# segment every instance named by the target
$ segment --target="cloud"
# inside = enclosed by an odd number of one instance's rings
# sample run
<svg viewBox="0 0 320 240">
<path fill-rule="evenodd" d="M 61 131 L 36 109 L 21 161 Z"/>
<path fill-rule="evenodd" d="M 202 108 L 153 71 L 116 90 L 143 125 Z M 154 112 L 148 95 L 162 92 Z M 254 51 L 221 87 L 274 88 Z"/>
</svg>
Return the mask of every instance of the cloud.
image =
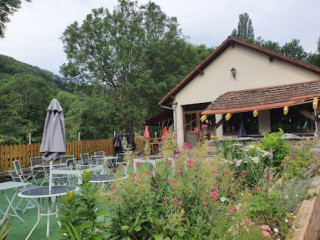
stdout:
<svg viewBox="0 0 320 240">
<path fill-rule="evenodd" d="M 281 44 L 288 42 L 293 38 L 299 39 L 305 50 L 309 52 L 316 50 L 316 43 L 320 33 L 319 29 L 320 21 L 318 14 L 320 7 L 320 1 L 316 0 L 301 1 L 297 0 L 271 0 L 267 1 L 245 0 L 219 0 L 156 0 L 156 2 L 167 15 L 177 17 L 185 35 L 189 36 L 189 42 L 196 44 L 204 44 L 210 47 L 220 45 L 237 25 L 239 13 L 247 12 L 252 19 L 256 37 L 261 36 L 267 40 L 277 41 Z M 61 40 L 59 39 L 66 27 L 75 21 L 81 22 L 92 8 L 105 7 L 111 11 L 118 2 L 114 0 L 67 0 L 63 1 L 51 0 L 34 0 L 30 3 L 23 2 L 22 8 L 11 17 L 12 21 L 7 26 L 6 38 L 0 40 L 0 54 L 11 56 L 21 61 L 58 73 L 60 67 L 66 60 Z M 140 0 L 139 3 L 144 4 L 148 0 Z"/>
</svg>

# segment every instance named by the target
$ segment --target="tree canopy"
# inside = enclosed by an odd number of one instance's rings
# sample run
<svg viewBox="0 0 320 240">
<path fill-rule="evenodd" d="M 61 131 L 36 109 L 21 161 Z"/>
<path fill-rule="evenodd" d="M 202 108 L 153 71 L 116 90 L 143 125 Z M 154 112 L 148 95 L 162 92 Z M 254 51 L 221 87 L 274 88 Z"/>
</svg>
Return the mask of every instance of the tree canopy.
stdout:
<svg viewBox="0 0 320 240">
<path fill-rule="evenodd" d="M 9 16 L 14 14 L 21 6 L 21 0 L 1 0 L 0 3 L 0 38 L 4 38 L 5 35 L 6 25 L 10 20 Z M 31 0 L 26 0 L 27 2 L 31 2 Z"/>
<path fill-rule="evenodd" d="M 237 28 L 236 28 L 232 31 L 231 36 L 233 36 L 239 39 L 244 40 L 253 40 L 254 38 L 254 31 L 252 23 L 252 21 L 247 13 L 244 13 L 239 15 L 239 19 Z"/>
<path fill-rule="evenodd" d="M 176 18 L 167 16 L 156 3 L 150 2 L 144 5 L 140 5 L 135 1 L 119 0 L 116 8 L 112 11 L 101 8 L 92 10 L 81 24 L 75 22 L 66 28 L 62 38 L 68 62 L 61 66 L 61 72 L 70 80 L 78 83 L 89 82 L 93 84 L 102 84 L 105 104 L 105 111 L 108 116 L 110 127 L 113 123 L 114 130 L 123 131 L 136 131 L 142 127 L 144 120 L 161 110 L 157 104 L 160 99 L 187 74 L 205 57 L 213 50 L 202 46 L 194 46 L 186 42 Z M 91 116 L 84 113 L 87 118 Z"/>
</svg>

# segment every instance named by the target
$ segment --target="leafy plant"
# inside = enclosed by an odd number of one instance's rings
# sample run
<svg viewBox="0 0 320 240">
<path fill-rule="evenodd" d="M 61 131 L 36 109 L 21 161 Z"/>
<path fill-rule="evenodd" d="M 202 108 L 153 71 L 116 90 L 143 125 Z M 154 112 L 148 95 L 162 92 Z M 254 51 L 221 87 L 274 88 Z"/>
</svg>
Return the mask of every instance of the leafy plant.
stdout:
<svg viewBox="0 0 320 240">
<path fill-rule="evenodd" d="M 8 234 L 13 227 L 12 225 L 9 229 L 8 226 L 10 221 L 9 218 L 10 214 L 9 214 L 6 216 L 5 217 L 1 225 L 0 226 L 0 240 L 5 240 Z"/>
<path fill-rule="evenodd" d="M 97 193 L 98 189 L 94 183 L 89 183 L 92 176 L 92 172 L 88 172 L 84 171 L 83 176 L 83 184 L 78 187 L 80 188 L 79 192 L 67 192 L 66 197 L 61 200 L 61 206 L 59 210 L 59 219 L 62 223 L 61 231 L 65 236 L 78 239 L 79 235 L 83 239 L 100 239 L 103 232 L 97 232 L 96 229 L 103 229 L 108 224 L 105 222 L 98 221 L 98 218 L 101 217 L 107 216 L 108 214 L 99 203 L 97 199 Z"/>
<path fill-rule="evenodd" d="M 261 148 L 266 151 L 271 151 L 273 155 L 272 160 L 273 158 L 273 166 L 275 167 L 279 167 L 284 157 L 288 155 L 290 151 L 289 145 L 286 139 L 285 140 L 285 135 L 282 129 L 279 129 L 279 132 L 274 132 L 267 135 L 264 134 L 264 136 L 262 140 Z M 271 166 L 271 161 L 267 162 L 266 161 L 266 165 Z"/>
</svg>

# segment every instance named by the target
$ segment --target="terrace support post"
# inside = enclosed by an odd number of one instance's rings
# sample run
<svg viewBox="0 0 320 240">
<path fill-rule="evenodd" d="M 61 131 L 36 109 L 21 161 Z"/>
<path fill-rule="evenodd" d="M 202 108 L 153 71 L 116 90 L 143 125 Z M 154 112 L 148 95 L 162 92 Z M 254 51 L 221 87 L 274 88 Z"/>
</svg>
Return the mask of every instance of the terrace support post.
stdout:
<svg viewBox="0 0 320 240">
<path fill-rule="evenodd" d="M 318 105 L 317 110 L 316 108 L 314 114 L 315 112 L 315 137 L 318 138 L 319 138 L 320 123 L 319 119 L 320 121 L 320 105 Z"/>
</svg>

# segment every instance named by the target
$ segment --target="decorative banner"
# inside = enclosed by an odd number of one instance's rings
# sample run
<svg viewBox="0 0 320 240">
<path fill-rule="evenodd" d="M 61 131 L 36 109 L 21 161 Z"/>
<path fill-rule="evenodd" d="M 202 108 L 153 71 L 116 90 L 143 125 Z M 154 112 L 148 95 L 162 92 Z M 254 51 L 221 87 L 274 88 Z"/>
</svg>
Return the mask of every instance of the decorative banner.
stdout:
<svg viewBox="0 0 320 240">
<path fill-rule="evenodd" d="M 163 133 L 162 138 L 166 138 L 167 136 L 167 127 L 165 127 Z"/>
<path fill-rule="evenodd" d="M 144 137 L 149 138 L 150 138 L 150 136 L 148 126 L 145 126 L 145 128 Z"/>
</svg>

